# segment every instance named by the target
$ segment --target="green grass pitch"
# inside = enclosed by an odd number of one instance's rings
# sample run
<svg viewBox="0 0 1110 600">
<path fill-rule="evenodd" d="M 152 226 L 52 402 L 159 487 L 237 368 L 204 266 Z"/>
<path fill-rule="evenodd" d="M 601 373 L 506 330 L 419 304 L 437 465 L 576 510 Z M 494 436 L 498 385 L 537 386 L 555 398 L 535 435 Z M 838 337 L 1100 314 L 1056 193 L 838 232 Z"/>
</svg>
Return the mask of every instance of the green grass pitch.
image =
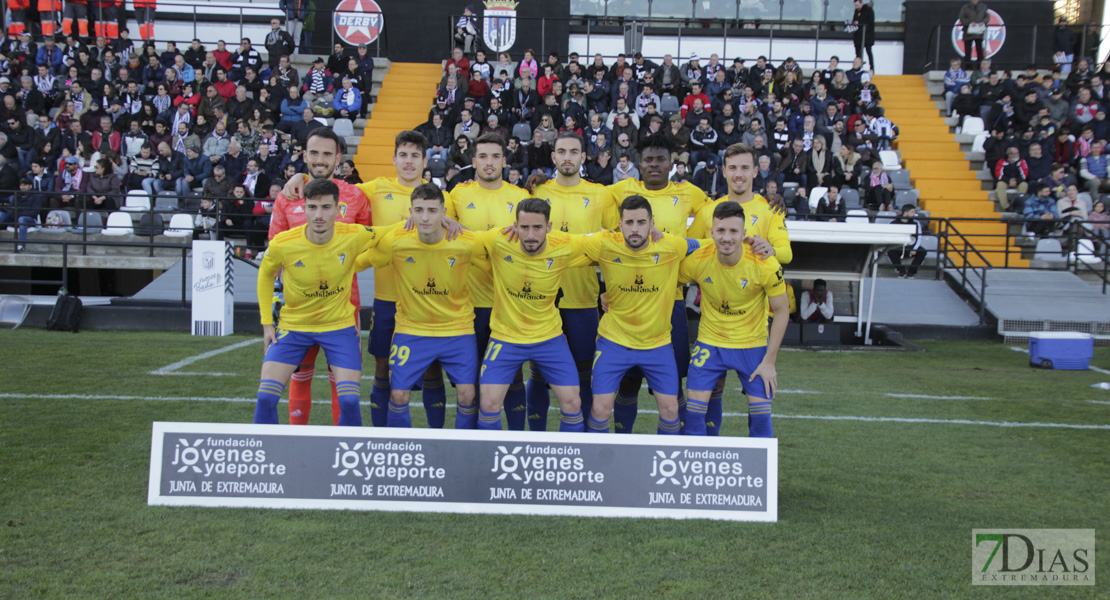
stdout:
<svg viewBox="0 0 1110 600">
<path fill-rule="evenodd" d="M 775 402 L 775 430 L 780 442 L 780 521 L 774 524 L 627 519 L 148 507 L 146 501 L 151 421 L 251 422 L 261 356 L 260 342 L 176 367 L 170 375 L 151 372 L 252 338 L 195 338 L 184 334 L 87 332 L 71 334 L 21 330 L 0 332 L 0 408 L 0 598 L 681 598 L 1110 598 L 1108 573 L 1093 588 L 972 588 L 970 579 L 972 528 L 1095 528 L 1099 537 L 1110 531 L 1110 392 L 1088 388 L 1110 373 L 1032 370 L 1026 355 L 996 343 L 924 342 L 924 352 L 782 352 L 778 365 L 782 391 Z M 744 415 L 725 418 L 726 435 L 747 435 Z M 725 411 L 745 412 L 731 376 Z M 1110 349 L 1098 348 L 1093 365 L 1110 370 Z M 641 414 L 636 430 L 654 432 L 655 414 Z M 317 404 L 311 422 L 330 423 L 330 408 Z M 326 379 L 316 379 L 317 398 L 326 399 Z M 1098 425 L 1102 429 L 1053 427 L 1049 424 Z M 414 421 L 423 425 L 423 413 L 414 397 Z M 1036 423 L 1040 426 L 1014 427 L 1002 423 Z"/>
</svg>

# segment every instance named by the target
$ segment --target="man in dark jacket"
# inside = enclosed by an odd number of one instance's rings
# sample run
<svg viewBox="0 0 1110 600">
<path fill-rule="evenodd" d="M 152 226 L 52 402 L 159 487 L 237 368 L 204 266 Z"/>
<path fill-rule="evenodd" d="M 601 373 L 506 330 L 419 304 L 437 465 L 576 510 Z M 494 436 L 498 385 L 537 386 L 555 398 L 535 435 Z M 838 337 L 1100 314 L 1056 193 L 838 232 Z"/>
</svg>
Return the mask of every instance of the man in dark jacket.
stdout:
<svg viewBox="0 0 1110 600">
<path fill-rule="evenodd" d="M 268 62 L 271 69 L 277 67 L 280 57 L 292 55 L 295 47 L 295 42 L 290 33 L 281 29 L 281 23 L 279 18 L 273 17 L 270 22 L 272 28 L 265 40 L 265 47 L 268 53 Z"/>
<path fill-rule="evenodd" d="M 152 196 L 160 192 L 174 190 L 178 179 L 182 179 L 184 174 L 184 160 L 181 154 L 173 150 L 169 143 L 163 142 L 158 145 L 159 156 L 158 160 L 159 168 L 157 179 L 151 178 L 143 182 L 143 189 Z"/>
</svg>

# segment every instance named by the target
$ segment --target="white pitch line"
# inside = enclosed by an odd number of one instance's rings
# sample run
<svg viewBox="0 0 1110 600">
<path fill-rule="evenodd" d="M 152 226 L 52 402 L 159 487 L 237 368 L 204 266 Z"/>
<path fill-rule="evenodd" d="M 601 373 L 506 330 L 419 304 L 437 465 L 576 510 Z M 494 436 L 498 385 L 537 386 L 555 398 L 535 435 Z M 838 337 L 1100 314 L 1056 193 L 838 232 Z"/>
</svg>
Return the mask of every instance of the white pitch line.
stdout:
<svg viewBox="0 0 1110 600">
<path fill-rule="evenodd" d="M 932 395 L 912 394 L 890 393 L 883 394 L 888 397 L 895 398 L 920 399 L 945 400 L 992 400 L 995 398 L 987 397 L 963 396 L 940 396 Z"/>
<path fill-rule="evenodd" d="M 961 419 L 944 419 L 854 416 L 775 414 L 774 418 L 814 420 L 898 423 L 946 424 L 955 425 L 973 425 L 1012 428 L 1026 427 L 1031 428 L 1053 428 L 1091 430 L 1110 430 L 1110 425 L 1097 425 L 1029 422 L 989 421 L 977 421 Z M 241 397 L 202 397 L 188 396 L 180 397 L 61 394 L 57 395 L 38 394 L 2 393 L 0 399 L 11 398 L 45 399 L 112 400 L 183 401 L 229 402 L 236 403 L 255 403 L 256 399 Z M 722 416 L 735 417 L 747 416 L 747 413 L 728 412 Z M 658 411 L 642 409 L 638 412 L 658 415 Z M 330 401 L 320 400 L 312 404 L 330 404 Z M 412 408 L 423 408 L 418 404 L 411 404 Z M 447 404 L 447 408 L 453 408 L 455 404 Z M 360 405 L 369 405 L 364 400 Z M 558 410 L 554 406 L 551 410 Z"/>
<path fill-rule="evenodd" d="M 1110 370 L 1108 370 L 1093 366 L 1089 366 L 1089 369 L 1100 373 L 1106 374 L 1110 374 Z"/>
<path fill-rule="evenodd" d="M 1110 405 L 1110 401 L 1089 400 L 1088 403 L 1091 403 L 1103 405 Z"/>
<path fill-rule="evenodd" d="M 787 394 L 810 395 L 815 395 L 823 394 L 827 393 L 823 391 L 811 390 L 778 389 L 776 392 L 778 394 Z M 737 387 L 733 389 L 736 391 L 744 391 L 744 387 Z"/>
<path fill-rule="evenodd" d="M 150 374 L 155 375 L 163 375 L 172 374 L 179 369 L 195 362 L 209 358 L 253 344 L 257 344 L 259 340 L 255 338 L 203 353 L 187 358 L 156 370 L 151 371 Z"/>
<path fill-rule="evenodd" d="M 1009 346 L 1008 348 L 1011 350 L 1018 352 L 1024 353 L 1028 354 L 1028 350 L 1029 349 L 1016 346 Z"/>
</svg>

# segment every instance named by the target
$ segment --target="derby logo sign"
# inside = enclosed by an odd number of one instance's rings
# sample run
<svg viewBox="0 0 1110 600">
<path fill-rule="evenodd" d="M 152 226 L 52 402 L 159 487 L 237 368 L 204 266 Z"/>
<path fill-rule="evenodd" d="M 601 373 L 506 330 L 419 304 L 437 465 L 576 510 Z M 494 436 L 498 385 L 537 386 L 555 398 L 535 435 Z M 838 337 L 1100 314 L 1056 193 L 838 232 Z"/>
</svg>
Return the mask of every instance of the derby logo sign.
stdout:
<svg viewBox="0 0 1110 600">
<path fill-rule="evenodd" d="M 373 0 L 341 0 L 333 12 L 333 24 L 335 31 L 339 38 L 351 45 L 369 44 L 378 39 L 384 27 L 384 19 L 380 6 Z"/>
</svg>

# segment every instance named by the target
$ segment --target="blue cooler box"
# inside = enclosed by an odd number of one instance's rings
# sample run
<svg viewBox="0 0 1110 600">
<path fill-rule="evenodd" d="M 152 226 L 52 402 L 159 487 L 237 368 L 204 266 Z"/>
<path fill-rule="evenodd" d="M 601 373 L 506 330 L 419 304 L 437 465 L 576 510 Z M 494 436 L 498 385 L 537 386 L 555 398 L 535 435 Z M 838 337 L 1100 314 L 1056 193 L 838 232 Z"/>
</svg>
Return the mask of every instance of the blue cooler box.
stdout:
<svg viewBox="0 0 1110 600">
<path fill-rule="evenodd" d="M 1031 365 L 1060 370 L 1087 370 L 1093 357 L 1094 339 L 1092 335 L 1078 332 L 1034 332 L 1029 334 L 1029 352 Z"/>
</svg>

